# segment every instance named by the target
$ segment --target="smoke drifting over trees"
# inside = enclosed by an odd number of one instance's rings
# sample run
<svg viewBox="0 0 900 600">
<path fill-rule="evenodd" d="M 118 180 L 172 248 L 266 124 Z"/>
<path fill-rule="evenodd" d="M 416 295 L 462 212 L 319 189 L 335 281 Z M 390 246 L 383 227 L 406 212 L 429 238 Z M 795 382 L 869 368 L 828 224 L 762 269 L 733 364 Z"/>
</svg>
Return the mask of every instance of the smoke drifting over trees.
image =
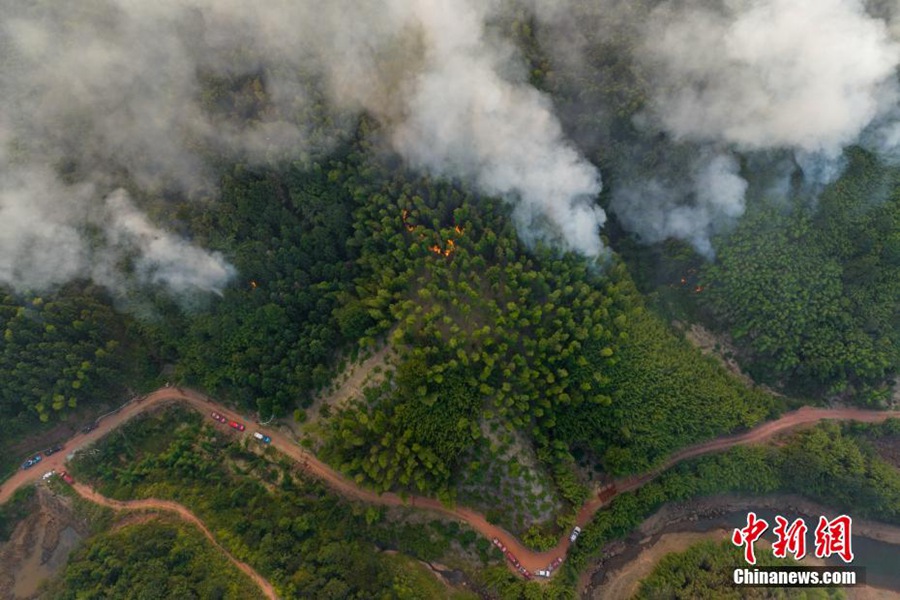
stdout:
<svg viewBox="0 0 900 600">
<path fill-rule="evenodd" d="M 5 107 L 0 120 L 0 281 L 21 289 L 42 288 L 83 276 L 121 290 L 125 271 L 138 281 L 160 283 L 175 291 L 220 291 L 234 273 L 225 258 L 153 225 L 146 202 L 173 191 L 202 198 L 214 187 L 209 157 L 254 161 L 292 159 L 328 151 L 363 112 L 379 120 L 385 141 L 414 168 L 434 175 L 461 179 L 484 193 L 508 198 L 524 239 L 549 241 L 592 258 L 604 252 L 599 232 L 607 217 L 596 202 L 602 185 L 599 171 L 566 136 L 562 121 L 580 142 L 613 146 L 606 118 L 614 109 L 588 98 L 562 115 L 549 95 L 531 86 L 524 60 L 501 26 L 515 10 L 530 12 L 554 68 L 583 82 L 598 81 L 590 49 L 601 44 L 622 56 L 639 77 L 640 108 L 631 117 L 635 137 L 610 164 L 617 175 L 610 205 L 625 225 L 649 241 L 678 236 L 711 255 L 710 237 L 742 215 L 747 184 L 741 171 L 741 157 L 777 150 L 798 153 L 798 163 L 834 165 L 846 145 L 861 141 L 890 155 L 900 144 L 897 120 L 898 12 L 892 3 L 849 0 L 749 0 L 641 2 L 598 0 L 545 7 L 539 3 L 463 0 L 338 0 L 334 2 L 215 0 L 90 0 L 73 5 L 0 0 L 0 89 Z M 653 173 L 622 166 L 659 132 L 684 157 Z M 211 94 L 216 81 L 243 77 L 263 82 L 253 109 L 220 106 Z M 597 113 L 596 131 L 573 128 L 572 112 Z"/>
<path fill-rule="evenodd" d="M 583 114 L 594 110 L 602 115 L 593 122 L 600 131 L 589 140 L 599 146 L 616 146 L 614 151 L 599 150 L 616 174 L 611 206 L 626 226 L 651 243 L 671 236 L 690 242 L 700 253 L 711 255 L 710 235 L 729 227 L 744 211 L 745 174 L 737 166 L 742 158 L 790 176 L 783 163 L 788 160 L 810 184 L 824 184 L 842 172 L 842 149 L 857 142 L 887 157 L 896 157 L 899 145 L 897 68 L 900 63 L 900 30 L 896 2 L 841 0 L 676 0 L 664 1 L 572 0 L 565 8 L 540 9 L 547 28 L 542 40 L 558 66 L 579 73 L 570 80 L 587 89 L 594 81 L 605 89 L 587 101 L 579 99 L 572 110 Z M 629 115 L 635 133 L 623 142 L 609 113 L 618 110 Z M 619 94 L 639 107 L 613 104 Z M 627 65 L 615 71 L 616 61 Z"/>
</svg>

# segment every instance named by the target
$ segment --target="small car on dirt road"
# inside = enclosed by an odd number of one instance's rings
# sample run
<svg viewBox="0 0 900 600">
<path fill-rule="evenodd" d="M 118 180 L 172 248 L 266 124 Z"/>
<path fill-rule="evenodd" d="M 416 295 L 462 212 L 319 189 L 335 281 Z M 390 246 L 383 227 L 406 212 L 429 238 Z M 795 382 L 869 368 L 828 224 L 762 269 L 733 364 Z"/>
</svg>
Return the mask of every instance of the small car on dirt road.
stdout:
<svg viewBox="0 0 900 600">
<path fill-rule="evenodd" d="M 50 456 L 55 453 L 60 451 L 65 447 L 61 444 L 57 444 L 52 447 L 45 450 L 44 451 L 44 455 L 49 457 Z"/>
<path fill-rule="evenodd" d="M 221 423 L 227 423 L 228 420 L 223 416 L 216 412 L 212 412 L 211 415 L 213 419 Z"/>
<path fill-rule="evenodd" d="M 74 480 L 71 475 L 69 475 L 66 471 L 62 471 L 60 474 L 61 478 L 68 484 L 70 485 L 74 484 Z"/>
<path fill-rule="evenodd" d="M 229 426 L 239 431 L 244 431 L 246 427 L 242 424 L 235 421 L 229 421 Z"/>
<path fill-rule="evenodd" d="M 42 458 L 40 454 L 36 454 L 36 455 L 29 459 L 24 462 L 21 467 L 23 470 L 28 469 L 42 461 Z"/>
<path fill-rule="evenodd" d="M 574 543 L 579 536 L 582 530 L 579 526 L 575 526 L 569 538 L 570 542 Z"/>
<path fill-rule="evenodd" d="M 254 432 L 254 437 L 258 440 L 266 444 L 270 444 L 271 442 L 271 437 L 260 432 Z"/>
</svg>

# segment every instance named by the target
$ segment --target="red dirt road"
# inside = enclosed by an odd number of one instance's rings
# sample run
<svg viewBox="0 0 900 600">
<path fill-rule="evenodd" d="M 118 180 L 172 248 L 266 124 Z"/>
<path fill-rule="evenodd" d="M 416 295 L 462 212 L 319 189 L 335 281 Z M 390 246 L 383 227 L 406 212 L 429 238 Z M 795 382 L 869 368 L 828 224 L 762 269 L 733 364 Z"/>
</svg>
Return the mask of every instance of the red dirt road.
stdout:
<svg viewBox="0 0 900 600">
<path fill-rule="evenodd" d="M 185 507 L 175 502 L 153 499 L 146 499 L 126 501 L 113 500 L 101 495 L 86 485 L 75 483 L 72 487 L 82 497 L 97 504 L 111 508 L 118 511 L 127 510 L 147 510 L 171 512 L 177 514 L 180 518 L 193 524 L 200 529 L 213 545 L 220 551 L 239 569 L 252 579 L 263 592 L 268 599 L 277 600 L 277 596 L 272 585 L 247 564 L 239 560 L 218 543 L 212 534 L 206 527 L 203 522 Z"/>
<path fill-rule="evenodd" d="M 363 488 L 322 462 L 281 432 L 265 431 L 271 437 L 273 446 L 299 463 L 305 471 L 322 480 L 335 491 L 349 497 L 369 503 L 391 506 L 411 506 L 431 510 L 463 521 L 489 539 L 496 537 L 515 555 L 523 566 L 531 571 L 543 569 L 556 558 L 565 555 L 569 545 L 568 536 L 564 536 L 553 550 L 540 553 L 529 550 L 508 532 L 487 522 L 483 515 L 465 507 L 446 507 L 435 499 L 412 496 L 405 501 L 397 495 L 391 493 L 379 494 Z M 656 477 L 664 470 L 683 460 L 706 454 L 724 451 L 736 445 L 759 443 L 785 431 L 814 424 L 823 420 L 852 420 L 871 423 L 881 422 L 889 418 L 900 418 L 900 411 L 881 412 L 858 409 L 826 409 L 805 407 L 762 425 L 744 434 L 720 438 L 685 448 L 671 456 L 664 465 L 648 473 L 615 481 L 615 493 L 592 499 L 581 508 L 576 518 L 577 524 L 583 527 L 603 505 L 607 504 L 618 494 L 636 489 Z M 196 391 L 180 388 L 163 388 L 150 394 L 141 401 L 128 404 L 118 412 L 101 420 L 98 428 L 87 434 L 79 434 L 68 442 L 64 451 L 46 459 L 38 466 L 26 471 L 19 471 L 0 487 L 0 503 L 5 502 L 19 486 L 39 479 L 43 473 L 52 468 L 59 470 L 63 468 L 66 455 L 92 443 L 140 412 L 167 402 L 182 401 L 208 416 L 213 409 L 229 419 L 245 423 L 251 426 L 245 435 L 252 434 L 252 424 L 235 412 L 220 405 Z"/>
</svg>

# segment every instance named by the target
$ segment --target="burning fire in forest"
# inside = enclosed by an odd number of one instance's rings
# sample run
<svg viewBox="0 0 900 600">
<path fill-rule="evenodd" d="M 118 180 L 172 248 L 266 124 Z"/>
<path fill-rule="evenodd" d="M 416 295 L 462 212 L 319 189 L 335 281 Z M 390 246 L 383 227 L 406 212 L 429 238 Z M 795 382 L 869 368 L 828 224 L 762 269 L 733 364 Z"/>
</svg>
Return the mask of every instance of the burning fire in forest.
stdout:
<svg viewBox="0 0 900 600">
<path fill-rule="evenodd" d="M 428 249 L 434 254 L 446 257 L 451 256 L 456 249 L 455 239 L 449 238 L 440 243 L 432 244 Z M 416 231 L 419 227 L 410 223 L 408 219 L 410 214 L 408 209 L 401 210 L 401 220 L 406 230 L 411 233 Z M 465 233 L 465 229 L 461 226 L 456 224 L 453 229 L 457 236 L 461 236 Z M 419 238 L 420 240 L 425 238 L 424 233 L 420 233 Z"/>
</svg>

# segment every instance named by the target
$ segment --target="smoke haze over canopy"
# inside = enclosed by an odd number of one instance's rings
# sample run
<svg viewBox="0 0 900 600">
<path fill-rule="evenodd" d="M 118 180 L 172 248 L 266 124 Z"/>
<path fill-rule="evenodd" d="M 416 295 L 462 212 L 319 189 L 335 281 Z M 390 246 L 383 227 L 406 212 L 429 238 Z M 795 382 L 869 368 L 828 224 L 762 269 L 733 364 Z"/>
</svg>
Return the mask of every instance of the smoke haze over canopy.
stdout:
<svg viewBox="0 0 900 600">
<path fill-rule="evenodd" d="M 549 241 L 592 258 L 605 252 L 598 234 L 607 217 L 595 203 L 602 186 L 599 171 L 567 137 L 552 98 L 529 84 L 529 69 L 497 23 L 514 11 L 531 11 L 555 68 L 583 74 L 582 87 L 615 85 L 598 79 L 585 53 L 602 41 L 629 59 L 645 100 L 633 123 L 643 140 L 662 134 L 691 157 L 649 174 L 621 166 L 640 157 L 640 140 L 625 143 L 610 204 L 624 224 L 649 242 L 677 236 L 710 256 L 710 238 L 742 215 L 746 188 L 739 158 L 772 150 L 795 152 L 805 171 L 831 178 L 843 147 L 859 141 L 887 155 L 899 148 L 897 67 L 900 60 L 898 9 L 889 0 L 595 0 L 548 4 L 529 0 L 263 0 L 86 0 L 74 4 L 0 0 L 0 98 L 0 281 L 21 289 L 43 288 L 86 276 L 117 290 L 125 270 L 137 281 L 162 284 L 175 292 L 221 290 L 235 272 L 224 258 L 152 223 L 148 202 L 174 189 L 190 197 L 208 195 L 215 182 L 207 167 L 209 156 L 252 161 L 293 160 L 327 152 L 363 112 L 378 119 L 388 145 L 417 170 L 462 181 L 513 203 L 516 224 L 525 241 Z M 242 78 L 262 80 L 262 105 L 245 115 L 207 109 L 216 79 Z M 602 127 L 609 108 L 584 96 L 578 111 L 599 115 L 596 128 L 568 128 L 580 140 L 605 145 L 614 136 Z"/>
<path fill-rule="evenodd" d="M 565 138 L 548 98 L 525 82 L 525 70 L 511 45 L 486 31 L 498 3 L 448 0 L 310 2 L 222 0 L 90 0 L 72 5 L 2 0 L 0 80 L 6 115 L 0 126 L 0 220 L 3 230 L 0 280 L 20 289 L 40 288 L 87 276 L 116 289 L 119 259 L 136 255 L 131 273 L 141 281 L 162 283 L 174 291 L 222 289 L 234 272 L 221 255 L 204 251 L 178 236 L 158 230 L 141 211 L 142 201 L 118 188 L 124 180 L 148 197 L 173 189 L 189 194 L 212 187 L 204 157 L 213 154 L 253 161 L 293 158 L 328 150 L 359 113 L 366 112 L 379 119 L 392 145 L 414 168 L 464 180 L 485 193 L 501 196 L 516 204 L 515 216 L 531 239 L 545 238 L 592 257 L 603 251 L 598 232 L 606 216 L 593 204 L 600 190 L 600 174 Z M 201 98 L 210 77 L 258 76 L 265 82 L 265 110 L 241 119 L 205 110 Z M 89 240 L 84 231 L 94 228 L 103 234 Z"/>
<path fill-rule="evenodd" d="M 576 104 L 573 110 L 583 115 L 600 114 L 597 135 L 586 139 L 596 146 L 619 145 L 607 161 L 615 172 L 611 208 L 625 225 L 648 242 L 674 237 L 690 242 L 700 252 L 711 257 L 710 234 L 725 230 L 744 212 L 744 189 L 739 158 L 749 158 L 758 166 L 771 156 L 768 171 L 781 171 L 787 154 L 814 190 L 842 172 L 841 154 L 846 146 L 859 143 L 887 158 L 900 159 L 900 96 L 897 73 L 900 62 L 900 5 L 892 0 L 572 0 L 549 7 L 535 1 L 535 9 L 548 28 L 541 40 L 561 69 L 577 73 L 568 84 L 604 86 L 613 91 Z M 610 101 L 624 89 L 629 100 L 641 102 L 632 122 L 637 133 L 624 143 L 613 132 Z M 633 166 L 652 162 L 652 169 Z M 659 143 L 659 134 L 665 134 L 667 143 Z"/>
</svg>

